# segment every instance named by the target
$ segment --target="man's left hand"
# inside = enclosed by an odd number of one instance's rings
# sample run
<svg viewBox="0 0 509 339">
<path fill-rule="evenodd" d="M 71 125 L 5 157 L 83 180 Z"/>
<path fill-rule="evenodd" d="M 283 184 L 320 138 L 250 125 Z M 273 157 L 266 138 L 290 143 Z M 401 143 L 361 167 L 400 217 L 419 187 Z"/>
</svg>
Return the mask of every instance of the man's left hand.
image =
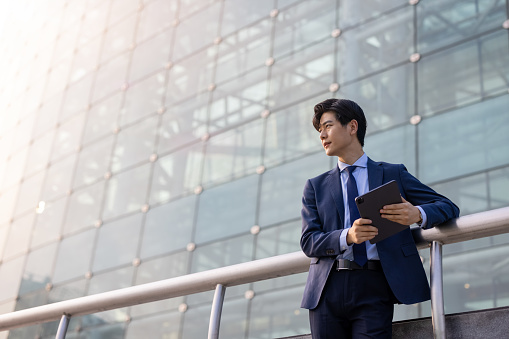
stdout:
<svg viewBox="0 0 509 339">
<path fill-rule="evenodd" d="M 382 217 L 395 222 L 405 225 L 410 225 L 422 221 L 420 210 L 407 201 L 402 197 L 402 203 L 395 204 L 389 205 L 384 206 L 380 211 Z"/>
</svg>

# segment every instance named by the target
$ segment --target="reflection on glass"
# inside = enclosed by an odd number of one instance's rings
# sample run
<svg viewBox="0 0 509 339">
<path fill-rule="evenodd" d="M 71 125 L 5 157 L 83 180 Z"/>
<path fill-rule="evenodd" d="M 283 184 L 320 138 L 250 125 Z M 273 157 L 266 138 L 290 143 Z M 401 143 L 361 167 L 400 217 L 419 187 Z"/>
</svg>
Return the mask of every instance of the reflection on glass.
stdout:
<svg viewBox="0 0 509 339">
<path fill-rule="evenodd" d="M 378 17 L 384 13 L 392 12 L 398 8 L 407 5 L 405 1 L 397 0 L 379 0 L 367 2 L 354 0 L 343 0 L 339 2 L 339 20 L 340 28 L 345 29 L 363 22 L 369 25 L 368 20 Z"/>
<path fill-rule="evenodd" d="M 144 4 L 143 9 L 140 15 L 138 26 L 137 25 L 136 39 L 138 43 L 145 40 L 161 30 L 169 27 L 174 21 L 176 16 L 178 1 L 176 0 L 156 0 Z M 170 46 L 169 40 L 165 45 Z M 162 46 L 159 48 L 167 48 Z"/>
<path fill-rule="evenodd" d="M 117 126 L 117 117 L 120 110 L 121 97 L 120 93 L 108 98 L 94 105 L 87 114 L 87 119 L 84 132 L 83 141 L 84 144 L 98 138 L 112 133 Z"/>
<path fill-rule="evenodd" d="M 98 231 L 96 247 L 94 252 L 92 270 L 98 271 L 126 264 L 131 264 L 136 255 L 138 240 L 140 233 L 142 213 L 130 217 L 121 219 L 111 223 L 103 224 Z M 115 255 L 110 254 L 115 253 Z"/>
<path fill-rule="evenodd" d="M 174 312 L 161 314 L 147 318 L 137 318 L 130 322 L 127 327 L 125 339 L 154 338 L 178 338 L 181 332 L 180 327 L 182 314 L 175 311 Z M 205 323 L 202 318 L 198 323 Z"/>
<path fill-rule="evenodd" d="M 275 166 L 279 164 L 296 158 L 308 153 L 320 150 L 321 146 L 318 132 L 313 128 L 312 123 L 313 109 L 314 105 L 323 100 L 323 95 L 313 98 L 271 114 L 267 120 L 265 147 L 263 164 L 267 166 Z"/>
<path fill-rule="evenodd" d="M 350 30 L 345 30 L 338 39 L 338 50 L 339 62 L 337 78 L 340 83 L 348 82 L 359 78 L 407 60 L 414 51 L 413 27 L 413 6 L 406 6 L 387 15 L 381 15 L 367 25 L 356 26 Z"/>
<path fill-rule="evenodd" d="M 49 201 L 68 193 L 70 189 L 71 181 L 76 161 L 77 155 L 73 154 L 56 163 L 52 164 L 47 171 L 47 172 L 40 200 Z"/>
<path fill-rule="evenodd" d="M 123 105 L 120 116 L 120 123 L 122 126 L 133 122 L 156 112 L 162 105 L 162 101 L 165 88 L 165 73 L 158 73 L 129 86 L 126 92 Z"/>
<path fill-rule="evenodd" d="M 36 123 L 34 127 L 33 137 L 36 138 L 47 132 L 52 128 L 54 128 L 58 120 L 59 115 L 62 101 L 63 97 L 62 93 L 50 98 L 46 100 L 42 103 L 38 112 L 38 118 Z"/>
<path fill-rule="evenodd" d="M 210 189 L 206 189 L 199 197 L 199 203 L 197 219 L 195 242 L 199 244 L 205 242 L 249 231 L 249 230 L 255 223 L 256 199 L 258 188 L 258 182 L 259 176 L 255 174 L 250 176 L 215 187 Z"/>
<path fill-rule="evenodd" d="M 155 138 L 159 117 L 155 116 L 144 120 L 132 126 L 120 130 L 116 139 L 116 143 L 111 162 L 111 169 L 114 173 L 138 163 L 146 162 L 154 151 Z"/>
<path fill-rule="evenodd" d="M 177 200 L 149 210 L 146 217 L 141 247 L 141 258 L 150 257 L 156 255 L 173 251 L 177 249 L 184 249 L 191 239 L 196 202 L 196 196 L 192 196 Z"/>
<path fill-rule="evenodd" d="M 136 46 L 135 50 L 133 51 L 133 55 L 130 67 L 129 80 L 131 81 L 135 81 L 149 74 L 162 69 L 166 66 L 169 60 L 172 35 L 173 35 L 173 30 L 166 30 L 151 39 Z M 152 2 L 148 5 L 144 7 L 144 11 L 148 8 L 158 7 L 153 5 L 157 3 L 167 3 L 167 1 L 158 1 L 156 2 Z"/>
<path fill-rule="evenodd" d="M 108 27 L 108 29 L 105 34 L 104 41 L 101 53 L 101 63 L 120 53 L 126 50 L 133 44 L 134 40 L 134 32 L 137 22 L 138 18 L 137 14 L 135 14 L 123 19 L 119 22 L 113 26 Z"/>
<path fill-rule="evenodd" d="M 76 151 L 80 145 L 84 122 L 85 120 L 85 113 L 82 113 L 60 125 L 56 133 L 55 139 L 53 145 L 52 152 L 50 156 L 50 160 L 54 161 L 64 156 Z"/>
<path fill-rule="evenodd" d="M 262 230 L 257 236 L 256 251 L 256 259 L 260 259 L 292 252 L 298 251 L 300 250 L 301 220 L 291 222 Z"/>
<path fill-rule="evenodd" d="M 98 69 L 92 94 L 92 103 L 95 103 L 99 99 L 106 97 L 109 94 L 119 91 L 126 82 L 126 73 L 129 61 L 129 55 L 123 54 L 118 56 L 104 64 Z"/>
<path fill-rule="evenodd" d="M 64 239 L 60 242 L 52 280 L 55 283 L 61 282 L 73 278 L 80 277 L 84 277 L 85 273 L 89 271 L 90 267 L 90 263 L 92 256 L 92 252 L 96 230 L 93 229 Z"/>
<path fill-rule="evenodd" d="M 330 158 L 324 154 L 320 153 L 277 167 L 268 169 L 262 176 L 262 187 L 260 195 L 260 205 L 259 226 L 264 226 L 300 217 L 302 192 L 307 179 L 314 177 L 322 173 L 331 168 L 330 163 Z"/>
<path fill-rule="evenodd" d="M 73 183 L 73 187 L 77 187 L 90 184 L 96 181 L 104 176 L 108 169 L 110 161 L 114 139 L 113 135 L 100 141 L 82 149 L 79 153 L 79 156 Z"/>
<path fill-rule="evenodd" d="M 484 96 L 507 92 L 508 84 L 507 74 L 509 74 L 509 54 L 505 52 L 509 49 L 509 43 L 506 32 L 502 31 L 497 32 L 489 35 L 484 38 L 480 39 L 481 47 L 481 71 L 483 96 Z"/>
<path fill-rule="evenodd" d="M 229 181 L 247 174 L 255 172 L 256 167 L 260 165 L 261 161 L 262 130 L 263 120 L 258 119 L 248 124 L 213 137 L 209 140 L 206 146 L 204 162 L 204 169 L 202 183 L 206 185 L 225 181 Z"/>
<path fill-rule="evenodd" d="M 411 116 L 415 115 L 415 92 L 414 69 L 413 64 L 407 63 L 405 65 L 390 69 L 384 72 L 373 75 L 360 81 L 345 85 L 340 88 L 340 96 L 354 101 L 360 105 L 365 113 L 368 125 L 368 134 L 372 133 L 378 130 L 386 129 L 399 124 L 408 122 Z"/>
<path fill-rule="evenodd" d="M 44 177 L 44 172 L 39 173 L 26 179 L 21 183 L 19 191 L 14 215 L 17 215 L 21 213 L 29 210 L 34 211 L 40 200 L 39 199 Z"/>
<path fill-rule="evenodd" d="M 154 164 L 154 169 L 150 193 L 150 203 L 163 202 L 181 195 L 193 192 L 199 183 L 203 158 L 203 145 L 200 143 L 196 145 L 168 155 L 160 158 Z"/>
<path fill-rule="evenodd" d="M 4 260 L 8 259 L 14 256 L 26 253 L 28 249 L 30 240 L 31 232 L 34 220 L 35 214 L 32 213 L 16 219 L 11 223 L 9 232 L 6 240 L 6 244 L 4 249 L 3 256 Z"/>
<path fill-rule="evenodd" d="M 408 124 L 382 132 L 366 135 L 364 152 L 374 161 L 382 161 L 400 164 L 404 164 L 409 172 L 416 176 L 420 177 L 420 173 L 416 173 L 416 160 L 417 156 L 416 151 L 416 130 L 415 126 Z M 455 201 L 452 197 L 446 196 L 454 201 Z M 369 114 L 366 110 L 365 112 L 369 117 Z M 368 131 L 370 130 L 368 122 Z"/>
<path fill-rule="evenodd" d="M 35 225 L 32 231 L 31 249 L 47 242 L 56 240 L 59 238 L 65 211 L 67 199 L 67 197 L 51 202 L 45 202 L 44 209 L 41 213 L 37 214 Z"/>
<path fill-rule="evenodd" d="M 2 281 L 2 287 L 0 290 L 0 302 L 9 299 L 13 299 L 17 296 L 21 281 L 25 257 L 22 256 L 8 261 L 3 261 L 0 267 L 0 281 Z"/>
<path fill-rule="evenodd" d="M 92 226 L 96 221 L 100 219 L 100 210 L 103 197 L 104 188 L 105 184 L 102 181 L 85 188 L 73 192 L 69 199 L 64 227 L 64 234 L 80 230 Z"/>
<path fill-rule="evenodd" d="M 46 285 L 52 281 L 50 280 L 57 249 L 57 244 L 55 243 L 30 252 L 28 255 L 19 292 L 20 295 L 37 290 L 41 290 L 45 289 Z"/>
<path fill-rule="evenodd" d="M 89 104 L 89 100 L 92 84 L 93 78 L 93 74 L 89 74 L 89 75 L 83 78 L 79 82 L 74 83 L 66 90 L 63 102 L 61 115 L 59 120 L 64 121 L 75 114 L 80 112 L 86 110 Z"/>
<path fill-rule="evenodd" d="M 147 164 L 113 176 L 112 178 L 108 180 L 103 211 L 103 219 L 112 218 L 119 215 L 140 210 L 142 205 L 146 203 L 150 168 L 151 164 Z"/>
<path fill-rule="evenodd" d="M 509 123 L 509 116 L 506 111 L 509 106 L 509 96 L 505 95 L 494 99 L 484 101 L 481 103 L 469 106 L 429 119 L 423 120 L 419 126 L 418 152 L 419 156 L 419 175 L 422 181 L 427 182 L 440 181 L 497 166 L 509 164 L 509 136 L 505 128 Z"/>
<path fill-rule="evenodd" d="M 55 132 L 53 130 L 43 135 L 41 138 L 35 140 L 30 146 L 26 163 L 25 176 L 28 176 L 32 174 L 42 170 L 46 168 L 48 163 Z"/>
<path fill-rule="evenodd" d="M 507 167 L 505 168 L 489 172 L 488 173 L 489 181 L 490 203 L 490 207 L 491 209 L 509 206 L 509 195 L 506 193 L 509 192 L 509 168 Z"/>
</svg>

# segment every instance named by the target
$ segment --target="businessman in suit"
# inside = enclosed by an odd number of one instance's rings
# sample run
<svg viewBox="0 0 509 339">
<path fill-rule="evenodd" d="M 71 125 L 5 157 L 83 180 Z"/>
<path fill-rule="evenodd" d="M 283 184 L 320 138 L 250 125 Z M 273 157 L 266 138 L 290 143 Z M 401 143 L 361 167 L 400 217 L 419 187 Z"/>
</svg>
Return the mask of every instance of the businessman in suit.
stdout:
<svg viewBox="0 0 509 339">
<path fill-rule="evenodd" d="M 320 134 L 320 139 L 327 155 L 338 157 L 338 164 L 331 170 L 307 181 L 303 193 L 301 249 L 312 260 L 301 306 L 309 310 L 310 327 L 314 339 L 335 338 L 391 338 L 394 303 L 413 304 L 431 299 L 429 286 L 422 263 L 409 228 L 375 244 L 368 242 L 379 233 L 370 219 L 361 219 L 353 198 L 392 180 L 397 181 L 402 198 L 402 203 L 384 206 L 380 212 L 383 217 L 404 225 L 418 224 L 423 228 L 433 227 L 459 215 L 459 208 L 448 199 L 422 183 L 408 172 L 404 165 L 371 161 L 363 151 L 367 123 L 363 111 L 355 102 L 344 99 L 328 99 L 316 105 L 314 109 L 313 125 Z"/>
</svg>

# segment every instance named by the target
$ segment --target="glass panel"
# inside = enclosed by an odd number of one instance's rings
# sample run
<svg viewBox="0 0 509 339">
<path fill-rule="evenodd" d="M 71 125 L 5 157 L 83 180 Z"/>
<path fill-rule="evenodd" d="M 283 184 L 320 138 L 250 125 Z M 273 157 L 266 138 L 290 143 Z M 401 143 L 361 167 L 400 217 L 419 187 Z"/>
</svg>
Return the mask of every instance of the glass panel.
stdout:
<svg viewBox="0 0 509 339">
<path fill-rule="evenodd" d="M 153 338 L 180 338 L 180 326 L 182 314 L 178 312 L 174 312 L 172 313 L 164 313 L 153 317 L 133 319 L 128 325 L 125 339 Z M 202 318 L 198 323 L 205 323 Z"/>
<path fill-rule="evenodd" d="M 384 13 L 393 11 L 398 7 L 402 7 L 406 5 L 408 1 L 400 0 L 378 0 L 367 2 L 355 0 L 343 0 L 339 2 L 339 18 L 340 28 L 343 29 L 347 28 L 380 16 Z"/>
<path fill-rule="evenodd" d="M 409 172 L 416 176 L 421 173 L 417 173 L 416 160 L 416 130 L 415 126 L 409 124 L 403 126 L 397 127 L 381 133 L 368 134 L 365 141 L 365 152 L 373 161 L 383 161 L 391 163 L 404 164 Z M 368 124 L 368 131 L 369 129 L 369 122 Z"/>
<path fill-rule="evenodd" d="M 174 41 L 173 58 L 174 60 L 178 60 L 207 45 L 208 44 L 212 44 L 214 40 L 218 35 L 219 16 L 222 3 L 215 2 L 217 3 L 211 5 L 205 10 L 199 12 L 181 21 L 176 29 L 176 36 L 179 38 Z M 179 15 L 182 19 L 183 13 L 183 6 L 181 6 Z M 199 31 L 195 27 L 200 27 Z"/>
<path fill-rule="evenodd" d="M 113 218 L 114 217 L 122 214 L 136 211 L 140 211 L 142 205 L 146 202 L 147 196 L 147 187 L 150 176 L 150 168 L 151 164 L 147 164 L 113 176 L 109 181 L 108 179 L 103 214 L 103 219 Z"/>
<path fill-rule="evenodd" d="M 413 64 L 406 64 L 399 67 L 390 69 L 386 71 L 369 77 L 363 80 L 342 86 L 339 91 L 340 97 L 347 98 L 354 101 L 360 105 L 365 113 L 368 125 L 368 134 L 400 124 L 408 122 L 411 116 L 415 115 L 415 93 L 414 70 Z"/>
<path fill-rule="evenodd" d="M 34 211 L 38 205 L 40 194 L 42 187 L 44 176 L 44 172 L 41 172 L 29 178 L 24 179 L 20 186 L 18 194 L 17 202 L 14 215 L 17 215 L 21 213 L 29 210 Z"/>
<path fill-rule="evenodd" d="M 126 92 L 122 110 L 121 109 L 120 124 L 123 125 L 128 124 L 157 111 L 163 104 L 163 96 L 165 88 L 165 77 L 164 73 L 160 73 L 147 78 L 129 87 Z"/>
<path fill-rule="evenodd" d="M 336 2 L 327 0 L 313 1 L 302 1 L 297 5 L 281 12 L 277 17 L 274 39 L 274 47 L 273 54 L 276 59 L 281 56 L 300 49 L 305 46 L 322 39 L 330 36 L 333 29 L 336 28 Z M 328 44 L 333 48 L 333 43 Z"/>
<path fill-rule="evenodd" d="M 166 30 L 148 41 L 136 46 L 130 67 L 130 73 L 129 80 L 136 80 L 156 71 L 162 70 L 168 63 L 170 55 L 171 41 L 173 34 L 173 30 Z M 167 1 L 160 1 L 165 3 Z M 156 6 L 149 6 L 152 8 Z"/>
<path fill-rule="evenodd" d="M 488 193 L 487 176 L 485 172 L 481 174 L 475 175 L 455 180 L 448 181 L 444 183 L 433 185 L 433 188 L 453 201 L 460 209 L 462 215 L 467 215 L 487 210 L 489 205 Z"/>
<path fill-rule="evenodd" d="M 34 173 L 41 171 L 47 167 L 55 133 L 54 131 L 50 131 L 42 136 L 41 138 L 35 140 L 30 146 L 27 159 L 26 161 L 25 176 L 28 176 Z"/>
<path fill-rule="evenodd" d="M 202 319 L 207 319 L 210 315 L 211 308 L 211 304 L 207 304 L 209 305 L 200 306 L 190 309 L 184 314 L 184 318 L 182 328 L 182 334 L 184 338 L 203 338 L 207 337 L 208 329 L 208 323 Z M 225 328 L 221 328 L 222 331 Z"/>
<path fill-rule="evenodd" d="M 141 13 L 137 29 L 136 36 L 137 43 L 143 41 L 152 36 L 157 32 L 159 32 L 163 29 L 168 28 L 173 23 L 176 18 L 178 0 L 158 0 L 156 1 L 151 1 L 143 5 L 143 9 Z M 166 46 L 170 45 L 168 42 Z"/>
<path fill-rule="evenodd" d="M 24 256 L 8 261 L 3 261 L 0 267 L 0 281 L 2 281 L 2 287 L 0 290 L 0 302 L 9 299 L 13 299 L 17 297 L 21 280 L 25 258 Z"/>
<path fill-rule="evenodd" d="M 507 95 L 469 106 L 429 119 L 423 120 L 419 126 L 419 173 L 422 181 L 426 182 L 443 180 L 509 163 L 509 134 L 505 132 L 509 124 L 509 116 L 506 111 L 509 106 L 509 97 Z"/>
<path fill-rule="evenodd" d="M 64 226 L 64 233 L 68 233 L 80 230 L 93 225 L 100 217 L 101 204 L 103 200 L 103 195 L 105 183 L 101 181 L 96 184 L 92 185 L 80 190 L 74 191 L 70 197 L 66 215 L 66 220 Z"/>
<path fill-rule="evenodd" d="M 304 286 L 300 286 L 293 288 L 287 288 L 262 294 L 257 294 L 252 301 L 249 325 L 249 338 L 270 338 L 283 337 L 306 334 L 310 332 L 308 314 L 307 310 L 300 309 L 300 301 L 302 297 Z"/>
<path fill-rule="evenodd" d="M 32 235 L 31 249 L 47 242 L 56 240 L 59 238 L 65 211 L 66 203 L 68 198 L 65 197 L 56 201 L 45 203 L 44 208 L 45 209 L 39 210 Z"/>
<path fill-rule="evenodd" d="M 188 271 L 189 251 L 174 254 L 164 257 L 142 262 L 137 271 L 136 285 L 138 285 L 163 280 L 185 275 Z M 170 310 L 177 310 L 179 304 L 183 302 L 184 297 L 177 297 L 139 305 L 131 308 L 131 316 L 136 318 L 148 314 L 154 314 L 164 312 Z"/>
<path fill-rule="evenodd" d="M 200 143 L 193 146 L 160 158 L 154 164 L 154 169 L 150 193 L 150 204 L 167 201 L 171 198 L 179 197 L 181 195 L 193 192 L 200 182 L 201 171 L 203 158 L 203 145 Z"/>
<path fill-rule="evenodd" d="M 31 112 L 28 116 L 24 118 L 19 120 L 18 125 L 14 129 L 14 133 L 12 147 L 11 151 L 14 152 L 27 146 L 28 146 L 31 140 L 32 132 L 34 128 L 35 122 L 37 118 L 36 112 Z"/>
<path fill-rule="evenodd" d="M 204 93 L 187 101 L 174 105 L 170 105 L 169 109 L 163 116 L 162 121 L 162 125 L 159 132 L 159 142 L 158 151 L 159 153 L 176 149 L 190 142 L 195 141 L 203 136 L 206 132 L 207 112 L 207 107 L 209 100 L 209 93 Z"/>
<path fill-rule="evenodd" d="M 272 19 L 268 18 L 252 26 L 240 30 L 225 38 L 219 46 L 218 55 L 216 64 L 215 83 L 219 84 L 227 80 L 237 78 L 242 74 L 252 70 L 253 68 L 260 67 L 265 68 L 264 64 L 270 54 L 272 23 Z M 228 0 L 225 5 L 228 3 L 237 6 L 240 2 L 233 0 Z M 244 8 L 246 3 L 241 3 Z"/>
<path fill-rule="evenodd" d="M 53 275 L 53 282 L 56 283 L 64 281 L 73 278 L 82 277 L 89 271 L 92 252 L 96 230 L 94 229 L 72 236 L 63 239 L 59 246 L 57 258 L 55 264 L 55 269 Z"/>
<path fill-rule="evenodd" d="M 199 10 L 203 9 L 210 4 L 214 2 L 214 0 L 204 0 L 200 1 L 190 0 L 180 0 L 179 15 L 180 18 L 187 16 L 191 13 L 197 12 Z"/>
<path fill-rule="evenodd" d="M 184 249 L 191 240 L 196 202 L 196 196 L 190 196 L 152 209 L 147 213 L 141 247 L 141 258 L 151 257 L 152 256 L 170 252 L 179 249 Z"/>
<path fill-rule="evenodd" d="M 70 57 L 58 63 L 48 70 L 48 80 L 44 94 L 44 101 L 49 98 L 64 90 L 67 83 L 70 71 L 71 61 Z"/>
<path fill-rule="evenodd" d="M 34 127 L 33 138 L 37 138 L 52 128 L 54 128 L 57 122 L 61 107 L 63 96 L 61 93 L 57 95 L 42 103 L 40 108 L 37 114 L 37 122 Z"/>
<path fill-rule="evenodd" d="M 507 78 L 507 74 L 509 74 L 509 54 L 505 52 L 509 49 L 509 41 L 506 32 L 500 31 L 482 38 L 480 42 L 481 44 L 481 71 L 483 91 L 484 96 L 499 93 L 506 93 L 509 86 L 509 81 Z"/>
<path fill-rule="evenodd" d="M 31 232 L 34 221 L 35 216 L 34 214 L 30 214 L 16 219 L 11 224 L 9 233 L 7 238 L 6 243 L 3 254 L 4 259 L 14 256 L 24 254 L 28 251 L 30 239 Z"/>
<path fill-rule="evenodd" d="M 494 28 L 498 28 L 506 18 L 505 9 L 506 4 L 502 1 L 486 1 L 470 0 L 466 1 L 442 0 L 432 0 L 420 3 L 417 7 L 417 30 L 418 48 L 420 52 L 428 52 L 478 34 Z"/>
<path fill-rule="evenodd" d="M 0 210 L 0 224 L 2 224 L 10 221 L 12 216 L 15 205 L 18 189 L 20 187 L 16 186 L 12 187 L 9 189 L 2 189 L 2 193 L 0 196 L 0 206 L 3 206 Z"/>
<path fill-rule="evenodd" d="M 333 83 L 334 65 L 334 44 L 327 40 L 319 44 L 298 52 L 293 53 L 288 57 L 277 60 L 272 69 L 271 73 L 269 106 L 273 107 L 278 107 L 290 104 L 296 101 L 314 94 L 321 93 Z"/>
<path fill-rule="evenodd" d="M 301 222 L 299 219 L 298 221 L 294 221 L 274 227 L 267 228 L 263 228 L 257 236 L 256 249 L 256 259 L 260 259 L 293 252 L 300 250 Z"/>
<path fill-rule="evenodd" d="M 106 22 L 109 12 L 110 2 L 106 2 L 102 1 L 95 5 L 96 6 L 91 6 L 91 2 L 89 0 L 87 3 L 88 7 L 85 11 L 83 15 L 82 23 L 82 27 L 80 32 L 79 41 L 80 45 L 82 45 L 89 42 L 92 38 L 97 37 L 100 41 L 103 37 L 98 35 L 105 31 Z M 92 54 L 90 60 L 97 61 L 98 53 L 99 51 L 97 47 L 97 52 Z M 85 27 L 87 29 L 82 29 Z"/>
<path fill-rule="evenodd" d="M 321 95 L 289 107 L 270 115 L 267 120 L 265 147 L 263 164 L 267 166 L 274 166 L 280 163 L 289 161 L 305 154 L 321 150 L 322 149 L 318 133 L 312 125 L 313 109 L 314 105 L 323 100 L 323 95 Z"/>
<path fill-rule="evenodd" d="M 121 130 L 118 135 L 116 140 L 116 144 L 111 162 L 111 171 L 116 172 L 138 163 L 146 162 L 154 152 L 155 144 L 155 139 L 159 117 L 155 116 L 156 117 L 149 118 L 137 123 L 134 125 Z"/>
<path fill-rule="evenodd" d="M 43 290 L 39 292 L 26 295 L 17 298 L 15 310 L 21 310 L 39 306 L 44 305 L 47 301 L 47 294 L 49 293 Z M 41 329 L 41 325 L 35 325 L 31 326 L 23 327 L 11 330 L 8 332 L 1 332 L 9 335 L 1 338 L 5 339 L 9 338 L 10 339 L 36 338 Z"/>
<path fill-rule="evenodd" d="M 247 232 L 255 223 L 256 201 L 259 176 L 255 174 L 235 181 L 231 182 L 206 190 L 200 195 L 197 219 L 196 234 L 195 243 L 201 243 L 241 233 Z"/>
<path fill-rule="evenodd" d="M 231 300 L 225 299 L 222 311 L 221 318 L 220 335 L 225 338 L 244 338 L 247 328 L 247 324 L 246 317 L 247 319 L 249 300 L 242 297 L 241 299 L 237 299 Z M 194 330 L 190 331 L 189 326 L 190 326 L 189 321 L 193 322 L 193 316 L 188 317 L 186 312 L 184 319 L 184 331 L 183 335 L 191 334 Z M 226 299 L 228 297 L 229 288 L 226 291 Z M 194 320 L 196 323 L 197 319 Z"/>
<path fill-rule="evenodd" d="M 81 111 L 86 110 L 89 104 L 90 93 L 92 85 L 93 79 L 94 74 L 90 74 L 83 78 L 79 81 L 69 86 L 65 94 L 63 102 L 61 115 L 60 117 L 60 121 L 64 121 L 68 118 Z"/>
<path fill-rule="evenodd" d="M 255 172 L 257 166 L 261 164 L 262 129 L 264 121 L 259 119 L 252 122 L 213 137 L 207 142 L 204 161 L 204 169 L 202 183 L 206 185 L 232 180 Z"/>
<path fill-rule="evenodd" d="M 124 339 L 124 335 L 126 324 L 114 324 L 92 328 L 90 329 L 86 328 L 80 331 L 79 338 L 97 338 L 120 339 Z M 97 322 L 104 323 L 103 319 L 99 319 Z M 125 316 L 123 320 L 125 322 Z"/>
<path fill-rule="evenodd" d="M 138 242 L 142 220 L 142 214 L 137 214 L 127 218 L 121 219 L 114 222 L 102 225 L 98 232 L 98 236 L 93 259 L 92 271 L 98 271 L 126 264 L 130 264 L 136 256 L 138 246 Z"/>
<path fill-rule="evenodd" d="M 489 172 L 488 174 L 489 180 L 490 209 L 502 207 L 509 206 L 509 195 L 506 193 L 509 192 L 509 168 L 506 167 L 502 169 Z"/>
<path fill-rule="evenodd" d="M 473 41 L 446 50 L 432 55 L 421 60 L 417 63 L 418 71 L 418 104 L 419 114 L 424 115 L 428 115 L 448 109 L 456 107 L 479 100 L 481 95 L 480 68 L 478 52 L 478 41 Z M 445 78 L 443 74 L 449 74 Z"/>
<path fill-rule="evenodd" d="M 315 176 L 331 168 L 330 159 L 320 152 L 319 154 L 312 155 L 281 166 L 269 169 L 262 174 L 262 179 L 261 198 L 259 210 L 259 225 L 264 226 L 300 217 L 302 192 L 307 179 Z"/>
<path fill-rule="evenodd" d="M 117 22 L 128 15 L 136 11 L 140 8 L 141 2 L 140 0 L 112 0 L 111 3 L 110 15 L 108 19 L 108 26 Z"/>
<path fill-rule="evenodd" d="M 242 1 L 228 0 L 224 2 L 221 27 L 221 36 L 226 36 L 252 23 L 261 19 L 265 19 L 274 7 L 274 0 L 259 0 L 255 2 L 249 1 Z"/>
<path fill-rule="evenodd" d="M 337 77 L 339 83 L 348 82 L 407 60 L 414 51 L 414 43 L 413 6 L 404 6 L 404 7 L 387 15 L 382 15 L 372 21 L 367 25 L 356 26 L 350 30 L 345 30 L 338 39 L 338 49 L 339 65 Z"/>
<path fill-rule="evenodd" d="M 204 92 L 212 82 L 215 62 L 218 47 L 214 46 L 198 52 L 172 65 L 169 75 L 168 87 L 166 94 L 166 100 L 167 104 L 178 102 L 185 98 L 195 95 L 200 92 Z"/>
<path fill-rule="evenodd" d="M 89 295 L 106 292 L 128 287 L 130 287 L 132 282 L 134 268 L 131 267 L 121 269 L 112 271 L 102 274 L 94 274 L 90 281 L 87 295 Z M 95 313 L 84 317 L 82 321 L 84 328 L 103 324 L 122 322 L 126 321 L 127 317 L 127 312 L 125 307 L 104 312 Z M 108 335 L 107 338 L 111 338 Z"/>
<path fill-rule="evenodd" d="M 13 153 L 10 157 L 7 164 L 3 183 L 2 188 L 5 188 L 15 184 L 18 184 L 22 178 L 23 172 L 27 158 L 28 148 L 26 148 L 18 152 Z"/>
<path fill-rule="evenodd" d="M 76 171 L 74 178 L 73 187 L 76 187 L 93 183 L 102 178 L 108 170 L 113 146 L 114 138 L 113 135 L 104 139 L 89 146 L 84 148 L 80 151 Z"/>
<path fill-rule="evenodd" d="M 81 113 L 74 118 L 64 123 L 58 128 L 54 142 L 51 155 L 49 160 L 53 161 L 71 153 L 76 152 L 81 142 L 81 138 L 85 119 L 85 113 Z"/>
<path fill-rule="evenodd" d="M 264 67 L 253 71 L 240 78 L 238 78 L 217 87 L 213 93 L 213 100 L 210 106 L 210 119 L 209 117 L 210 132 L 244 121 L 255 116 L 259 116 L 266 106 L 268 85 L 267 76 L 267 69 Z"/>
<path fill-rule="evenodd" d="M 98 138 L 112 133 L 117 126 L 117 119 L 120 108 L 120 104 L 122 98 L 120 92 L 93 106 L 88 113 L 87 118 L 83 139 L 83 143 L 87 143 Z"/>
<path fill-rule="evenodd" d="M 126 82 L 126 76 L 129 59 L 129 54 L 123 54 L 104 64 L 97 70 L 95 83 L 92 95 L 92 102 L 96 102 L 97 100 L 115 92 L 119 91 Z"/>
<path fill-rule="evenodd" d="M 62 160 L 57 163 L 52 164 L 47 171 L 46 177 L 43 190 L 41 196 L 41 200 L 46 201 L 52 200 L 63 195 L 68 193 L 70 189 L 71 181 L 74 169 L 77 156 L 78 155 L 74 154 Z"/>
<path fill-rule="evenodd" d="M 10 223 L 3 225 L 0 226 L 0 260 L 4 259 L 3 258 L 3 254 L 6 243 L 7 236 L 9 231 L 10 231 Z"/>
<path fill-rule="evenodd" d="M 253 235 L 248 234 L 197 247 L 193 254 L 192 258 L 191 273 L 200 272 L 217 268 L 236 264 L 253 260 Z"/>
<path fill-rule="evenodd" d="M 104 42 L 102 46 L 101 58 L 101 62 L 105 61 L 116 55 L 125 51 L 133 45 L 134 41 L 134 33 L 137 21 L 137 14 L 128 17 L 113 26 L 108 27 L 104 38 Z M 112 9 L 110 16 L 116 14 Z"/>
<path fill-rule="evenodd" d="M 33 291 L 45 289 L 46 285 L 51 282 L 51 275 L 57 250 L 57 244 L 55 243 L 36 250 L 31 251 L 28 255 L 21 283 L 19 294 L 21 295 Z"/>
</svg>

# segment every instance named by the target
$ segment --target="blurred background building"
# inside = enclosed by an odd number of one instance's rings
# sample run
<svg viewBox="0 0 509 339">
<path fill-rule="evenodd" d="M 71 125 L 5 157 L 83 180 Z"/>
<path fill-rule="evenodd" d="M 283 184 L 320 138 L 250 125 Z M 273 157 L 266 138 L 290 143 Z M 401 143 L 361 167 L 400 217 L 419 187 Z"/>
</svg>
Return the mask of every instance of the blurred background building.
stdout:
<svg viewBox="0 0 509 339">
<path fill-rule="evenodd" d="M 365 150 L 372 159 L 402 163 L 422 181 L 455 201 L 464 215 L 509 205 L 509 29 L 507 1 L 401 0 L 254 0 L 22 0 L 0 2 L 0 314 L 12 311 L 300 250 L 300 197 L 305 180 L 335 166 L 336 160 L 325 156 L 311 121 L 313 104 L 330 97 L 345 97 L 357 101 L 367 113 L 368 131 Z M 207 329 L 212 292 L 71 319 L 69 338 L 205 338 Z M 306 273 L 228 289 L 221 328 L 223 338 L 266 338 L 309 333 L 307 311 L 298 309 Z M 509 305 L 508 235 L 445 246 L 445 309 L 451 313 Z M 1 338 L 53 338 L 58 324 L 50 323 L 0 333 Z M 396 307 L 395 320 L 430 316 L 430 303 Z M 428 251 L 421 251 L 425 267 L 429 267 Z"/>
</svg>

